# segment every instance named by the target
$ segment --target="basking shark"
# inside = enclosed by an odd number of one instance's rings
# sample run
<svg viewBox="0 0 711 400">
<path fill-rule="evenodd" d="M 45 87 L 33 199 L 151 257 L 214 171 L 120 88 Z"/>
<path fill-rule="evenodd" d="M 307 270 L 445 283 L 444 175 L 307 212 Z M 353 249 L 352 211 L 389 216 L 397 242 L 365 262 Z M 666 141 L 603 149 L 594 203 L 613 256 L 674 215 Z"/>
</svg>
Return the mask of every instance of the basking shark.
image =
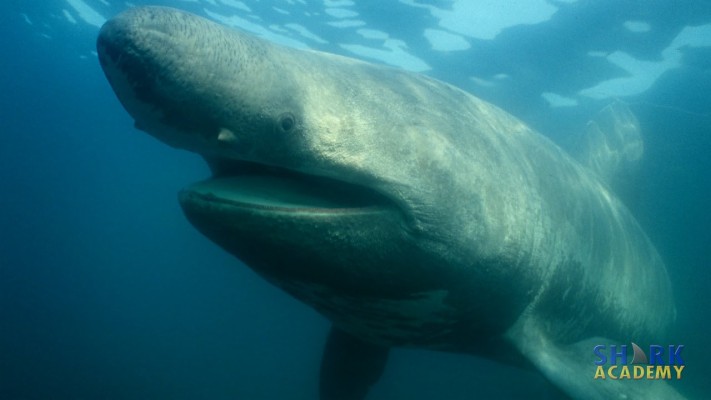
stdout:
<svg viewBox="0 0 711 400">
<path fill-rule="evenodd" d="M 593 348 L 596 344 L 656 341 L 661 338 L 675 316 L 670 284 L 663 262 L 643 230 L 603 178 L 513 116 L 451 85 L 417 74 L 326 53 L 282 47 L 175 9 L 141 6 L 118 15 L 102 26 L 97 45 L 100 63 L 120 102 L 135 120 L 135 126 L 171 146 L 200 154 L 210 165 L 213 177 L 183 189 L 178 198 L 187 218 L 202 233 L 272 283 L 319 312 L 333 323 L 322 359 L 320 392 L 322 400 L 363 399 L 382 374 L 391 346 L 466 353 L 536 369 L 565 394 L 580 399 L 682 398 L 664 382 L 594 380 Z M 612 110 L 611 120 L 623 125 L 635 122 L 626 112 Z"/>
</svg>

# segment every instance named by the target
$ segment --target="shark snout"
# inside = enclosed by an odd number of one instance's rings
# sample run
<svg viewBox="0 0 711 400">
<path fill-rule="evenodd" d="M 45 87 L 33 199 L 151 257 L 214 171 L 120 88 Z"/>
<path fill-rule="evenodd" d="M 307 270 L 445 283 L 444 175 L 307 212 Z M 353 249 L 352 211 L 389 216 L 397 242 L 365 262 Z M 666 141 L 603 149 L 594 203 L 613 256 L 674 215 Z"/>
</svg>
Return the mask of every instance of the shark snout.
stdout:
<svg viewBox="0 0 711 400">
<path fill-rule="evenodd" d="M 111 20 L 103 27 L 97 41 L 97 52 L 100 63 L 111 85 L 122 103 L 126 106 L 135 98 L 147 101 L 154 95 L 155 75 L 156 66 L 151 66 L 151 59 L 143 55 L 130 39 L 130 32 L 122 21 Z M 133 114 L 132 110 L 128 111 Z"/>
<path fill-rule="evenodd" d="M 134 119 L 137 128 L 172 146 L 215 158 L 235 158 L 274 164 L 261 159 L 275 153 L 275 147 L 293 147 L 303 120 L 298 99 L 303 90 L 289 78 L 295 53 L 182 11 L 159 7 L 138 7 L 125 12 L 108 21 L 102 28 L 97 40 L 97 51 L 102 68 L 120 102 Z"/>
<path fill-rule="evenodd" d="M 212 40 L 209 29 L 201 34 L 195 33 L 205 29 L 194 21 L 194 17 L 176 10 L 158 7 L 142 7 L 129 10 L 111 19 L 102 27 L 97 40 L 97 53 L 102 68 L 119 101 L 134 119 L 137 128 L 150 134 L 171 146 L 201 152 L 209 145 L 205 140 L 217 138 L 224 127 L 220 121 L 223 115 L 215 115 L 213 104 L 214 98 L 225 98 L 223 80 L 209 78 L 220 74 L 216 68 L 210 68 L 213 63 L 209 55 L 204 54 L 205 42 Z"/>
</svg>

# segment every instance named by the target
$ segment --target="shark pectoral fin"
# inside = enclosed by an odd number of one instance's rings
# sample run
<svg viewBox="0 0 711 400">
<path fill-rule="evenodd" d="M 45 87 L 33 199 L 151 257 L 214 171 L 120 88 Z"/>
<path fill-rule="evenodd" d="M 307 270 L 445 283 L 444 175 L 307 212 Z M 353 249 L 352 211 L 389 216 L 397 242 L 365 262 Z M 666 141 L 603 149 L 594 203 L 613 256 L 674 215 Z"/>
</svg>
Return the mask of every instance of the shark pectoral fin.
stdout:
<svg viewBox="0 0 711 400">
<path fill-rule="evenodd" d="M 389 348 L 368 343 L 354 337 L 336 328 L 332 327 L 326 343 L 322 360 L 320 382 L 320 400 L 361 400 L 365 398 L 370 387 L 379 379 L 383 372 L 388 358 Z"/>
<path fill-rule="evenodd" d="M 653 399 L 684 400 L 685 398 L 663 380 L 627 379 L 620 379 L 620 365 L 615 373 L 617 380 L 610 377 L 595 379 L 597 368 L 593 351 L 595 345 L 617 343 L 618 341 L 606 338 L 596 337 L 565 345 L 559 345 L 552 342 L 534 320 L 536 318 L 530 318 L 531 321 L 520 321 L 508 332 L 507 336 L 521 352 L 545 377 L 569 396 L 575 399 L 599 400 L 618 399 L 622 400 Z"/>
<path fill-rule="evenodd" d="M 576 148 L 573 152 L 579 162 L 595 173 L 604 182 L 629 206 L 637 200 L 638 183 L 644 151 L 644 142 L 638 120 L 627 105 L 620 101 L 616 101 L 601 110 L 587 125 L 584 133 L 580 138 Z"/>
</svg>

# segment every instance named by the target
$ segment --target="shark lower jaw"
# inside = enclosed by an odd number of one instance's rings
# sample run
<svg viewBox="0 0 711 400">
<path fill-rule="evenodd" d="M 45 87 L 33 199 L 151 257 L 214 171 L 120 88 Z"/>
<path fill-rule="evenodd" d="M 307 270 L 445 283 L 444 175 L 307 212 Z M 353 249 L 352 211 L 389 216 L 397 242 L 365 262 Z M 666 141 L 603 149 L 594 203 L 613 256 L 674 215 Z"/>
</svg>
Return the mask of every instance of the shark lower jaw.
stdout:
<svg viewBox="0 0 711 400">
<path fill-rule="evenodd" d="M 270 281 L 282 287 L 289 282 L 306 282 L 349 292 L 378 291 L 371 278 L 384 273 L 383 265 L 390 265 L 414 253 L 404 233 L 401 214 L 391 201 L 373 190 L 331 179 L 306 175 L 259 165 L 239 165 L 239 172 L 218 170 L 213 178 L 197 183 L 181 191 L 179 199 L 187 219 L 202 234 Z M 374 281 L 390 282 L 386 278 Z"/>
</svg>

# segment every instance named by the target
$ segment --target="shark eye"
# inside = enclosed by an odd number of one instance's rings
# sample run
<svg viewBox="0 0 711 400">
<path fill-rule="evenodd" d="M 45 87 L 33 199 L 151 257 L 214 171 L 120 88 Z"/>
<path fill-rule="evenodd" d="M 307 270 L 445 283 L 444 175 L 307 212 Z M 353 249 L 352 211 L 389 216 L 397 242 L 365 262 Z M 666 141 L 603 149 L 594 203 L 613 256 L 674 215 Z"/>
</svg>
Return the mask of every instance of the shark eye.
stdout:
<svg viewBox="0 0 711 400">
<path fill-rule="evenodd" d="M 278 129 L 283 133 L 289 133 L 295 128 L 296 124 L 296 120 L 293 114 L 287 112 L 283 114 L 279 117 L 278 125 Z"/>
</svg>

